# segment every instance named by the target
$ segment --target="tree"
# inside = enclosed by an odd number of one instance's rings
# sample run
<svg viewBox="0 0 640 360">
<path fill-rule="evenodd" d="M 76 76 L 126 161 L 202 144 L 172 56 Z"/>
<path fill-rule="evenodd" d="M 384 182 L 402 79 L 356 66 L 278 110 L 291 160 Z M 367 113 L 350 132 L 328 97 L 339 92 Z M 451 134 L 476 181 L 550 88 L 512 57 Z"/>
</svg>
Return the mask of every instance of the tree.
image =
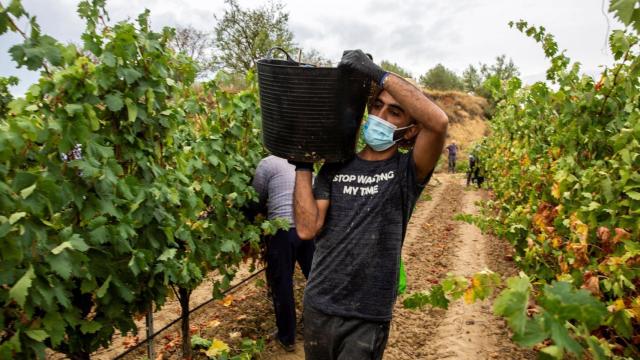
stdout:
<svg viewBox="0 0 640 360">
<path fill-rule="evenodd" d="M 397 64 L 386 60 L 382 60 L 381 64 L 380 65 L 384 70 L 392 72 L 405 78 L 412 78 L 412 77 L 411 73 L 407 70 L 401 67 Z"/>
<path fill-rule="evenodd" d="M 520 75 L 519 71 L 517 67 L 513 62 L 511 58 L 507 61 L 505 54 L 496 57 L 496 61 L 494 65 L 480 64 L 480 71 L 485 80 L 493 76 L 497 77 L 501 80 L 507 80 L 513 77 Z"/>
<path fill-rule="evenodd" d="M 470 92 L 477 92 L 481 86 L 483 81 L 483 78 L 479 71 L 472 65 L 469 65 L 463 72 L 462 76 L 462 80 L 463 86 L 465 91 Z"/>
<path fill-rule="evenodd" d="M 196 29 L 191 26 L 184 27 L 178 26 L 175 30 L 175 36 L 169 41 L 169 46 L 178 53 L 186 55 L 193 59 L 197 66 L 197 75 L 201 77 L 212 71 L 215 71 L 213 56 L 214 43 L 212 34 L 207 32 Z"/>
<path fill-rule="evenodd" d="M 296 50 L 301 53 L 300 61 L 304 63 L 310 64 L 321 67 L 330 67 L 334 65 L 331 60 L 327 58 L 316 49 L 310 48 L 312 49 L 306 50 L 300 49 Z"/>
<path fill-rule="evenodd" d="M 419 81 L 422 86 L 433 89 L 442 90 L 460 90 L 464 88 L 461 80 L 456 73 L 441 64 L 437 64 L 436 66 L 420 77 Z"/>
<path fill-rule="evenodd" d="M 284 11 L 284 5 L 274 2 L 256 9 L 242 9 L 236 0 L 224 0 L 229 7 L 220 18 L 215 16 L 217 23 L 215 30 L 217 48 L 219 52 L 216 59 L 219 66 L 232 72 L 245 73 L 256 66 L 256 61 L 265 56 L 269 49 L 276 46 L 281 47 L 288 51 L 293 50 L 293 34 L 288 28 L 289 15 Z"/>
<path fill-rule="evenodd" d="M 498 83 L 507 81 L 519 75 L 519 71 L 517 67 L 513 62 L 512 59 L 506 60 L 506 55 L 497 56 L 494 65 L 489 65 L 480 63 L 481 85 L 475 88 L 474 92 L 478 95 L 486 98 L 489 100 L 490 106 L 489 114 L 493 113 L 493 107 L 499 99 L 495 98 L 495 94 L 490 91 L 491 87 Z"/>
</svg>

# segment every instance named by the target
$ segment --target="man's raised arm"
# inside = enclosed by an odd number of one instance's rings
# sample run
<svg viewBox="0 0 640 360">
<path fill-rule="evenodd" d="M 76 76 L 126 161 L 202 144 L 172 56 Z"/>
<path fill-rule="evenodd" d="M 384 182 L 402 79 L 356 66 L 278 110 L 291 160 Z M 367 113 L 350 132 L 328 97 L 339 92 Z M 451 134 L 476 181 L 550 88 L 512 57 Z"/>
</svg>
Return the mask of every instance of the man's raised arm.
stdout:
<svg viewBox="0 0 640 360">
<path fill-rule="evenodd" d="M 418 181 L 422 181 L 435 166 L 442 152 L 445 140 L 448 124 L 448 119 L 444 111 L 430 100 L 417 88 L 402 78 L 394 74 L 390 73 L 386 77 L 383 83 L 384 88 L 416 121 L 420 129 L 413 150 L 413 155 L 416 167 Z"/>
<path fill-rule="evenodd" d="M 445 113 L 422 93 L 422 91 L 397 75 L 384 70 L 373 62 L 369 56 L 360 50 L 344 51 L 340 66 L 349 68 L 369 76 L 387 91 L 417 123 L 419 130 L 413 152 L 418 181 L 422 181 L 435 166 L 442 150 L 448 125 L 448 119 Z"/>
</svg>

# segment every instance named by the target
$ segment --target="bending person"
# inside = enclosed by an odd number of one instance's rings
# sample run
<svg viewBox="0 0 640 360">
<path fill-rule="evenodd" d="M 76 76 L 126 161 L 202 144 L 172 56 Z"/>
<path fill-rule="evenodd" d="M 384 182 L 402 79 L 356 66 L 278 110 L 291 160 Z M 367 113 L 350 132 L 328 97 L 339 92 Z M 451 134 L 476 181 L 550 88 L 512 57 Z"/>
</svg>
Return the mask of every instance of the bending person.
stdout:
<svg viewBox="0 0 640 360">
<path fill-rule="evenodd" d="M 253 182 L 253 186 L 259 195 L 261 204 L 266 204 L 268 219 L 283 218 L 288 219 L 292 226 L 289 230 L 280 230 L 273 236 L 266 237 L 266 275 L 271 291 L 275 314 L 277 329 L 276 337 L 280 345 L 287 351 L 295 351 L 296 314 L 293 287 L 293 275 L 296 262 L 298 262 L 305 277 L 309 275 L 314 249 L 313 241 L 301 241 L 297 234 L 293 220 L 293 193 L 295 178 L 295 168 L 284 159 L 274 156 L 268 156 L 259 162 Z"/>
</svg>

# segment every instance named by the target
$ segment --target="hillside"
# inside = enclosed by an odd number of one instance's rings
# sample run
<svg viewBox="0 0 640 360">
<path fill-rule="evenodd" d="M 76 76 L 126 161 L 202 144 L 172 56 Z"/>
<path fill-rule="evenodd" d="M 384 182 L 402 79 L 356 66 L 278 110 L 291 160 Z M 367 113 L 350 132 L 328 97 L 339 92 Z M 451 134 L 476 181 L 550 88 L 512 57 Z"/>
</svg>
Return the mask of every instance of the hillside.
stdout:
<svg viewBox="0 0 640 360">
<path fill-rule="evenodd" d="M 458 144 L 461 153 L 458 157 L 459 161 L 466 159 L 468 152 L 473 144 L 487 134 L 488 128 L 486 116 L 489 104 L 485 98 L 457 91 L 446 91 L 424 90 L 428 97 L 444 110 L 449 119 L 449 126 L 446 145 L 454 141 Z"/>
<path fill-rule="evenodd" d="M 404 78 L 409 82 L 420 89 L 446 113 L 449 119 L 449 128 L 446 143 L 447 145 L 453 141 L 457 143 L 462 153 L 459 159 L 465 159 L 469 148 L 479 139 L 487 135 L 488 127 L 486 122 L 490 104 L 485 98 L 459 91 L 442 91 L 423 88 L 413 78 Z"/>
</svg>

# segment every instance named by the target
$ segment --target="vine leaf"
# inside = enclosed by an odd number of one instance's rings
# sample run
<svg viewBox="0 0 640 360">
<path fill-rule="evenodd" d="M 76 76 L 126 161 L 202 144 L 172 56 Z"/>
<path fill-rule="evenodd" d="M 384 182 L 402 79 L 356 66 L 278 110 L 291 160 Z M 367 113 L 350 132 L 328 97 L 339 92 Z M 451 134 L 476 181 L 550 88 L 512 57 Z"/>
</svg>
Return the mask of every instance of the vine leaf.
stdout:
<svg viewBox="0 0 640 360">
<path fill-rule="evenodd" d="M 110 94 L 105 96 L 105 102 L 109 110 L 113 111 L 114 112 L 120 111 L 124 105 L 124 104 L 120 95 L 119 95 Z"/>
<path fill-rule="evenodd" d="M 45 339 L 49 337 L 49 334 L 45 331 L 41 329 L 31 329 L 33 330 L 29 330 L 25 331 L 26 335 L 35 340 L 39 342 L 41 342 L 45 340 Z"/>
<path fill-rule="evenodd" d="M 511 328 L 517 335 L 521 335 L 525 333 L 528 318 L 527 315 L 527 308 L 529 300 L 530 288 L 529 278 L 525 275 L 518 277 L 512 277 L 507 280 L 507 289 L 502 292 L 496 299 L 494 303 L 494 312 L 498 315 L 505 317 Z"/>
<path fill-rule="evenodd" d="M 634 13 L 634 9 L 637 2 L 636 0 L 612 0 L 610 4 L 609 12 L 614 12 L 617 18 L 625 25 L 629 25 L 633 17 Z"/>
<path fill-rule="evenodd" d="M 30 266 L 26 273 L 20 278 L 10 290 L 9 293 L 10 298 L 14 299 L 20 306 L 24 306 L 28 291 L 32 284 L 32 282 L 35 277 L 33 266 Z"/>
<path fill-rule="evenodd" d="M 109 275 L 108 277 L 97 291 L 96 294 L 97 297 L 100 298 L 104 297 L 111 281 L 112 275 Z"/>
<path fill-rule="evenodd" d="M 72 249 L 77 250 L 81 252 L 88 250 L 88 245 L 84 241 L 78 234 L 74 234 L 71 239 L 62 243 L 55 248 L 50 251 L 55 255 L 60 254 L 63 250 L 68 249 Z"/>
<path fill-rule="evenodd" d="M 34 184 L 28 187 L 27 187 L 20 191 L 20 196 L 24 199 L 28 198 L 33 192 L 36 188 L 36 183 L 34 183 Z"/>
</svg>

